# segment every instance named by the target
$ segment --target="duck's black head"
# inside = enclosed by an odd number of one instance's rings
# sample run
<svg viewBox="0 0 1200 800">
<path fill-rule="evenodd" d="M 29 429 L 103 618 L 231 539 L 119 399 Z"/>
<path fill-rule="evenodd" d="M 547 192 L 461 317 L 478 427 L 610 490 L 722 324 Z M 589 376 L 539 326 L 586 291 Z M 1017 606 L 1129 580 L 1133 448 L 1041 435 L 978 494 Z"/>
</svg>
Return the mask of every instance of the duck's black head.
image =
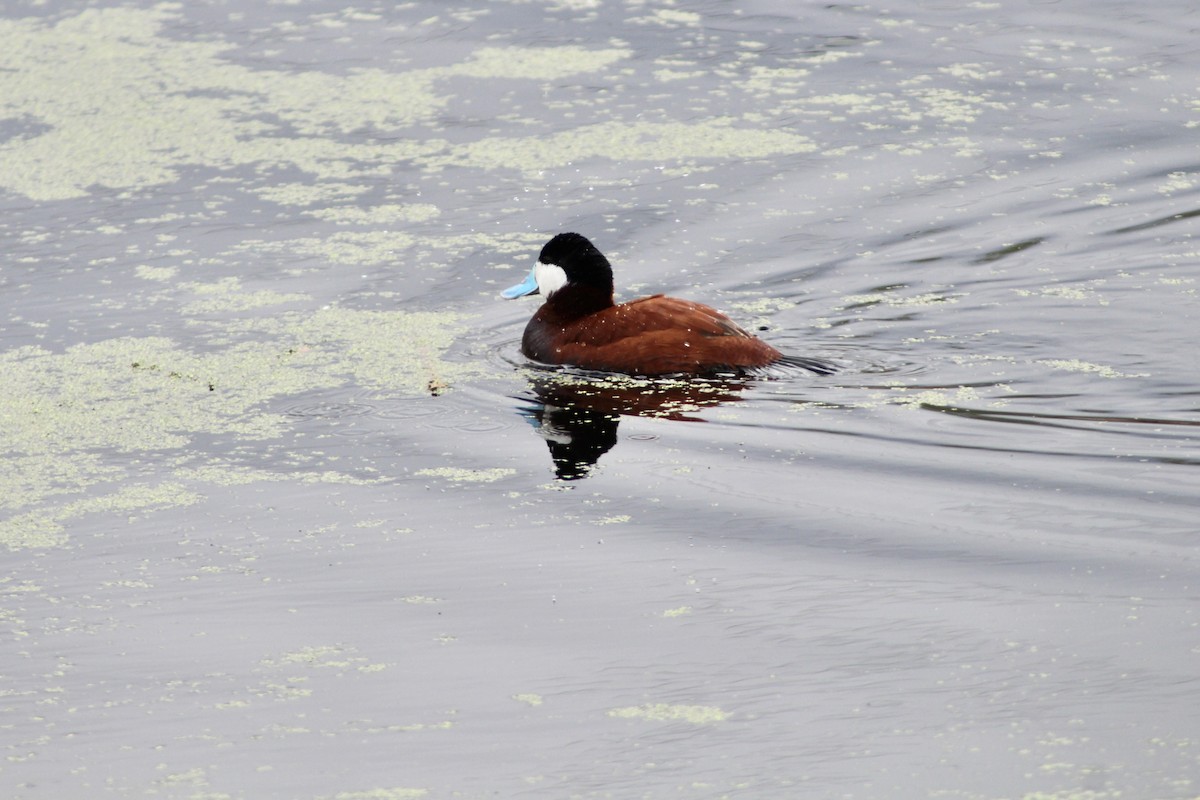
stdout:
<svg viewBox="0 0 1200 800">
<path fill-rule="evenodd" d="M 541 293 L 547 295 L 567 284 L 586 286 L 602 290 L 611 296 L 613 289 L 613 276 L 610 262 L 587 238 L 577 233 L 562 233 L 553 237 L 542 249 L 537 262 L 550 269 L 538 270 L 538 282 Z M 561 278 L 555 274 L 555 266 L 562 271 Z"/>
<path fill-rule="evenodd" d="M 613 277 L 610 262 L 587 238 L 577 233 L 562 233 L 555 236 L 542 248 L 537 262 L 523 283 L 505 290 L 502 295 L 509 299 L 532 294 L 540 294 L 547 298 L 567 286 L 584 295 L 602 296 L 610 304 L 613 292 Z"/>
</svg>

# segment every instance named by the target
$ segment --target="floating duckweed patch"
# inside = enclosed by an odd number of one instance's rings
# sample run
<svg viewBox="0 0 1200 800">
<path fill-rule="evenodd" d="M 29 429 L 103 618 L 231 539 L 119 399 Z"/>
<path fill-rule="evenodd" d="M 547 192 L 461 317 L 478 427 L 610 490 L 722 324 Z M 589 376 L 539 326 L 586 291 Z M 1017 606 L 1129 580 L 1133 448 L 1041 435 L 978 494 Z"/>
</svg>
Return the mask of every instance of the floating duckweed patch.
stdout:
<svg viewBox="0 0 1200 800">
<path fill-rule="evenodd" d="M 626 514 L 619 515 L 615 515 L 599 518 L 593 521 L 593 524 L 600 525 L 622 524 L 631 521 L 632 517 Z"/>
<path fill-rule="evenodd" d="M 326 237 L 304 237 L 276 242 L 250 241 L 240 244 L 236 249 L 242 251 L 252 251 L 258 253 L 292 253 L 338 264 L 357 265 L 371 265 L 395 262 L 398 253 L 412 247 L 418 240 L 411 235 L 402 232 L 387 230 L 367 231 L 340 231 Z"/>
<path fill-rule="evenodd" d="M 123 513 L 144 512 L 199 503 L 203 496 L 185 488 L 181 483 L 171 481 L 151 486 L 127 486 L 109 494 L 92 497 L 54 507 L 16 515 L 0 522 L 0 543 L 11 549 L 36 548 L 56 546 L 65 542 L 65 522 L 90 513 Z"/>
<path fill-rule="evenodd" d="M 608 716 L 617 718 L 640 719 L 651 721 L 682 721 L 697 725 L 714 724 L 725 720 L 731 715 L 714 706 L 660 704 L 662 703 L 618 708 L 608 711 Z"/>
<path fill-rule="evenodd" d="M 336 645 L 327 645 L 323 646 L 309 646 L 293 652 L 287 652 L 274 659 L 265 659 L 261 661 L 262 666 L 275 667 L 293 664 L 298 664 L 315 668 L 344 668 L 352 666 L 356 662 L 366 661 L 362 658 L 350 655 L 354 649 Z"/>
<path fill-rule="evenodd" d="M 576 46 L 566 46 L 555 48 L 523 48 L 503 47 L 481 48 L 473 53 L 470 61 L 447 68 L 435 68 L 427 71 L 442 77 L 462 76 L 481 78 L 503 77 L 517 79 L 551 80 L 571 75 L 596 72 L 630 56 L 632 51 L 622 48 L 592 49 Z"/>
<path fill-rule="evenodd" d="M 336 794 L 322 797 L 321 800 L 416 800 L 427 795 L 428 791 L 420 788 L 392 787 L 390 788 L 378 788 L 360 791 L 343 791 Z"/>
<path fill-rule="evenodd" d="M 274 472 L 232 464 L 210 464 L 200 467 L 186 467 L 175 470 L 173 474 L 178 479 L 219 486 L 235 486 L 264 482 L 313 483 L 363 485 L 368 485 L 381 482 L 381 478 L 365 478 L 329 470 L 323 471 L 289 471 L 285 473 Z"/>
<path fill-rule="evenodd" d="M 1110 301 L 1100 296 L 1092 289 L 1075 286 L 1063 286 L 1059 285 L 1042 287 L 1037 290 L 1017 289 L 1013 291 L 1020 296 L 1027 297 L 1040 296 L 1070 300 L 1095 302 L 1100 305 L 1108 305 Z"/>
<path fill-rule="evenodd" d="M 520 694 L 512 695 L 512 699 L 536 707 L 542 705 L 544 701 L 541 695 L 533 693 L 524 693 Z"/>
<path fill-rule="evenodd" d="M 379 225 L 419 222 L 424 222 L 436 218 L 441 212 L 435 205 L 418 203 L 416 204 L 387 204 L 364 208 L 349 206 L 319 209 L 307 212 L 312 216 L 334 222 L 340 225 L 356 224 Z"/>
<path fill-rule="evenodd" d="M 698 26 L 701 22 L 701 15 L 697 13 L 670 9 L 660 9 L 653 11 L 648 17 L 632 20 L 636 22 L 661 24 L 668 27 L 685 26 Z"/>
<path fill-rule="evenodd" d="M 1091 363 L 1077 359 L 1043 359 L 1037 362 L 1056 369 L 1067 371 L 1089 373 L 1105 378 L 1147 377 L 1147 373 L 1123 373 L 1110 366 Z"/>
<path fill-rule="evenodd" d="M 426 476 L 443 478 L 453 482 L 493 482 L 515 474 L 516 470 L 508 468 L 478 469 L 470 469 L 450 467 L 419 469 L 414 474 L 418 476 Z"/>
<path fill-rule="evenodd" d="M 621 161 L 675 161 L 681 158 L 727 158 L 750 159 L 789 153 L 811 153 L 818 148 L 808 137 L 786 131 L 734 127 L 729 120 L 711 120 L 692 123 L 606 122 L 554 134 L 515 138 L 496 137 L 460 146 L 448 157 L 439 156 L 422 160 L 432 165 L 460 164 L 484 169 L 507 168 L 531 172 L 565 166 L 586 158 L 598 157 Z"/>
<path fill-rule="evenodd" d="M 960 386 L 952 392 L 943 390 L 921 390 L 915 391 L 904 389 L 898 389 L 901 393 L 899 397 L 893 400 L 900 405 L 914 408 L 931 407 L 965 407 L 980 403 L 982 399 L 977 390 L 973 387 Z"/>
<path fill-rule="evenodd" d="M 0 415 L 9 422 L 0 433 L 0 443 L 5 451 L 34 455 L 105 449 L 121 451 L 174 449 L 189 443 L 191 432 L 235 433 L 248 438 L 274 437 L 281 431 L 282 417 L 268 414 L 246 415 L 250 408 L 274 395 L 296 393 L 317 384 L 335 385 L 328 377 L 297 368 L 310 359 L 256 343 L 236 345 L 224 351 L 201 355 L 180 349 L 170 339 L 126 337 L 74 346 L 59 354 L 36 347 L 24 347 L 0 354 L 0 377 L 11 390 L 0 396 Z"/>
<path fill-rule="evenodd" d="M 753 96 L 766 99 L 775 94 L 798 95 L 801 89 L 806 83 L 806 78 L 810 75 L 810 71 L 806 69 L 790 68 L 780 68 L 757 66 L 749 70 L 750 77 L 742 84 L 743 89 Z"/>
<path fill-rule="evenodd" d="M 401 598 L 401 599 L 405 603 L 417 605 L 436 604 L 442 602 L 439 598 L 432 597 L 421 595 L 412 595 Z"/>
<path fill-rule="evenodd" d="M 359 67 L 340 74 L 315 71 L 252 69 L 234 62 L 238 46 L 220 41 L 194 41 L 166 36 L 162 30 L 182 16 L 178 5 L 163 3 L 150 9 L 91 9 L 56 21 L 37 16 L 0 21 L 0 69 L 16 77 L 4 101 L 9 118 L 22 121 L 23 131 L 0 145 L 0 185 L 40 201 L 85 196 L 93 187 L 134 188 L 175 181 L 191 165 L 305 170 L 319 180 L 253 189 L 261 198 L 300 207 L 347 200 L 369 190 L 352 182 L 375 177 L 398 162 L 413 162 L 434 169 L 452 165 L 537 171 L 592 158 L 653 162 L 669 172 L 698 159 L 729 160 L 815 152 L 822 149 L 806 136 L 764 122 L 801 115 L 870 115 L 878 126 L 926 120 L 957 131 L 986 112 L 1007 109 L 990 91 L 978 91 L 979 64 L 945 67 L 944 76 L 969 85 L 958 88 L 913 84 L 900 92 L 815 95 L 805 89 L 811 72 L 839 59 L 863 56 L 862 50 L 836 49 L 808 55 L 804 68 L 754 65 L 743 78 L 727 77 L 736 91 L 771 102 L 771 113 L 747 112 L 740 117 L 667 122 L 616 120 L 545 135 L 487 137 L 458 145 L 421 134 L 348 141 L 345 135 L 366 129 L 395 130 L 425 123 L 444 111 L 455 95 L 449 80 L 494 84 L 496 80 L 556 81 L 569 76 L 604 73 L 634 55 L 625 47 L 489 47 L 477 49 L 460 63 L 401 71 Z M 382 205 L 367 211 L 332 209 L 316 212 L 339 224 L 375 223 L 398 212 Z M 710 72 L 689 60 L 665 59 L 657 79 L 667 84 Z M 697 25 L 700 18 L 694 11 L 659 10 L 638 22 L 662 26 Z M 936 147 L 967 156 L 958 136 L 913 141 L 902 152 L 914 155 Z M 1161 191 L 1182 192 L 1192 184 L 1189 174 L 1175 172 Z M 338 263 L 370 263 L 352 248 Z M 491 91 L 485 84 L 464 91 L 475 95 Z M 60 158 L 63 152 L 85 153 L 88 157 Z"/>
<path fill-rule="evenodd" d="M 138 277 L 147 280 L 163 282 L 167 281 L 175 277 L 180 270 L 176 267 L 153 267 L 146 265 L 138 265 L 135 271 Z"/>
<path fill-rule="evenodd" d="M 478 366 L 445 362 L 440 358 L 461 330 L 464 316 L 446 312 L 416 312 L 353 310 L 333 307 L 323 309 L 284 327 L 284 331 L 293 335 L 310 347 L 323 349 L 328 359 L 323 366 L 332 374 L 352 377 L 356 384 L 411 394 L 427 394 L 435 383 L 442 387 L 451 386 L 476 371 Z"/>
<path fill-rule="evenodd" d="M 240 312 L 264 307 L 305 301 L 310 299 L 307 295 L 298 293 L 282 293 L 269 290 L 261 290 L 249 292 L 243 290 L 239 279 L 231 276 L 212 283 L 189 282 L 182 284 L 180 288 L 191 291 L 203 298 L 183 305 L 183 313 L 190 316 L 228 312 Z"/>
<path fill-rule="evenodd" d="M 930 292 L 906 297 L 889 294 L 869 294 L 849 295 L 842 298 L 843 308 L 879 305 L 894 307 L 919 307 L 935 305 L 945 303 L 955 303 L 959 300 L 957 295 Z"/>
<path fill-rule="evenodd" d="M 1168 195 L 1193 189 L 1200 183 L 1200 174 L 1196 173 L 1180 172 L 1172 172 L 1167 177 L 1167 181 L 1157 187 L 1157 191 L 1161 194 Z"/>
<path fill-rule="evenodd" d="M 23 455 L 9 452 L 0 461 L 0 510 L 13 510 L 30 504 L 32 498 L 41 498 L 72 492 L 95 483 L 118 480 L 127 473 L 118 467 L 105 465 L 98 453 L 76 452 L 69 458 L 54 457 L 50 452 Z M 6 416 L 6 424 L 14 421 Z M 0 431 L 2 441 L 4 431 Z"/>
<path fill-rule="evenodd" d="M 1116 800 L 1121 796 L 1122 792 L 1111 792 L 1103 790 L 1095 790 L 1077 788 L 1047 792 L 1038 791 L 1026 793 L 1021 796 L 1021 800 Z"/>
<path fill-rule="evenodd" d="M 91 9 L 55 22 L 39 17 L 0 20 L 0 70 L 13 77 L 5 97 L 6 116 L 26 120 L 32 135 L 11 137 L 0 148 L 0 185 L 39 201 L 85 196 L 96 185 L 114 188 L 141 187 L 174 181 L 186 165 L 296 167 L 327 179 L 345 179 L 371 173 L 380 161 L 390 163 L 443 151 L 446 143 L 428 138 L 392 138 L 370 143 L 348 143 L 340 135 L 365 128 L 406 126 L 437 114 L 449 99 L 435 88 L 445 78 L 548 80 L 598 70 L 630 55 L 628 50 L 573 47 L 480 49 L 463 63 L 398 73 L 362 68 L 340 75 L 311 71 L 249 69 L 224 58 L 236 46 L 216 41 L 192 41 L 162 36 L 162 26 L 180 17 L 178 6 L 165 3 L 151 9 Z M 285 202 L 305 196 L 281 191 L 277 196 Z M 264 118 L 264 112 L 277 116 L 278 124 Z M 63 159 L 62 153 L 88 154 Z"/>
<path fill-rule="evenodd" d="M 490 233 L 473 231 L 469 233 L 451 234 L 438 236 L 439 247 L 451 253 L 459 253 L 471 249 L 483 250 L 497 255 L 506 254 L 520 254 L 524 256 L 533 248 L 540 248 L 545 242 L 546 236 L 539 232 L 529 232 Z M 521 268 L 527 272 L 528 264 Z"/>
<path fill-rule="evenodd" d="M 162 787 L 189 787 L 193 789 L 206 788 L 211 785 L 203 768 L 193 768 L 193 769 L 178 773 L 166 774 L 156 782 Z M 206 793 L 206 796 L 212 797 Z"/>
<path fill-rule="evenodd" d="M 257 188 L 253 191 L 262 198 L 281 205 L 304 206 L 322 204 L 330 202 L 352 200 L 358 196 L 371 190 L 369 185 L 329 182 L 317 182 L 315 183 L 297 183 L 279 184 Z"/>
<path fill-rule="evenodd" d="M 796 301 L 786 298 L 780 298 L 762 297 L 751 300 L 738 301 L 731 304 L 734 309 L 750 314 L 765 315 L 796 306 Z"/>
<path fill-rule="evenodd" d="M 271 242 L 251 240 L 238 245 L 235 250 L 256 253 L 292 253 L 333 263 L 355 265 L 393 265 L 402 259 L 402 254 L 409 249 L 429 244 L 428 240 L 395 230 L 366 230 L 362 231 L 339 231 L 327 237 L 307 237 Z M 420 256 L 422 269 L 441 267 L 470 253 L 487 252 L 490 258 L 516 253 L 527 255 L 530 250 L 544 244 L 545 236 L 540 233 L 497 233 L 472 232 L 437 236 L 437 251 L 423 251 Z M 343 218 L 348 221 L 368 223 L 369 212 L 357 220 L 352 212 Z M 382 220 L 375 220 L 373 224 L 382 224 Z"/>
<path fill-rule="evenodd" d="M 912 94 L 921 105 L 925 114 L 949 124 L 965 125 L 973 123 L 987 109 L 1002 111 L 1008 109 L 1006 104 L 989 100 L 985 96 L 945 88 L 915 89 Z"/>
<path fill-rule="evenodd" d="M 451 387 L 474 367 L 446 363 L 440 358 L 459 330 L 461 317 L 452 314 L 367 311 L 327 308 L 316 312 L 249 321 L 242 332 L 259 335 L 260 341 L 244 341 L 214 352 L 195 353 L 164 337 L 125 337 L 77 345 L 59 353 L 31 345 L 0 353 L 0 381 L 9 389 L 0 396 L 0 508 L 20 512 L 0 522 L 0 542 L 10 547 L 50 546 L 64 542 L 64 523 L 88 513 L 113 509 L 131 512 L 191 504 L 201 499 L 196 484 L 233 485 L 279 478 L 266 471 L 213 463 L 199 468 L 183 464 L 186 449 L 198 435 L 226 435 L 245 441 L 276 440 L 292 428 L 290 418 L 264 409 L 272 399 L 349 384 L 401 394 L 421 395 Z M 154 486 L 138 480 L 136 460 L 105 458 L 108 453 L 154 452 L 158 473 L 165 469 L 167 478 Z M 359 483 L 373 479 L 333 470 L 311 469 L 286 473 L 288 481 Z M 51 506 L 52 498 L 80 493 L 88 488 L 95 496 Z M 220 284 L 214 298 L 236 297 L 235 286 Z M 96 486 L 122 486 L 135 480 L 138 485 L 105 491 Z"/>
</svg>

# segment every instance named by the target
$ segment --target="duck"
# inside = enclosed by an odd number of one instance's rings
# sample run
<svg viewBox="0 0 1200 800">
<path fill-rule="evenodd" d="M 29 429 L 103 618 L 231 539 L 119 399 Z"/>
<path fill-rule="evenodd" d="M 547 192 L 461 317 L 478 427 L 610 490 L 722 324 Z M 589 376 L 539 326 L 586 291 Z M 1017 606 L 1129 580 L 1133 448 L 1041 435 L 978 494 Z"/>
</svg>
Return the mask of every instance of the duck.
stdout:
<svg viewBox="0 0 1200 800">
<path fill-rule="evenodd" d="M 726 316 L 708 305 L 658 294 L 618 304 L 614 302 L 614 281 L 611 263 L 592 242 L 579 233 L 567 232 L 557 234 L 545 244 L 525 281 L 500 293 L 506 300 L 537 294 L 545 298 L 524 329 L 521 354 L 538 363 L 649 377 L 743 375 L 777 364 L 794 365 L 818 374 L 832 374 L 833 365 L 817 359 L 789 356 L 746 331 Z"/>
</svg>

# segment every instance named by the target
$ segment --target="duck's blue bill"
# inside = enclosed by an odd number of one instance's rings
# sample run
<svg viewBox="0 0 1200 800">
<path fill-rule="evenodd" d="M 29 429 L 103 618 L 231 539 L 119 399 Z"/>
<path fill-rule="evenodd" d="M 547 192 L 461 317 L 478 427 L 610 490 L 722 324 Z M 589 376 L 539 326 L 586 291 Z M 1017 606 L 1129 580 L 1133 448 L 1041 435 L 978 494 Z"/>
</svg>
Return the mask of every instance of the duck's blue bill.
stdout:
<svg viewBox="0 0 1200 800">
<path fill-rule="evenodd" d="M 528 275 L 523 282 L 502 291 L 501 296 L 507 299 L 513 299 L 538 292 L 538 287 L 535 275 L 535 270 L 531 269 Z"/>
</svg>

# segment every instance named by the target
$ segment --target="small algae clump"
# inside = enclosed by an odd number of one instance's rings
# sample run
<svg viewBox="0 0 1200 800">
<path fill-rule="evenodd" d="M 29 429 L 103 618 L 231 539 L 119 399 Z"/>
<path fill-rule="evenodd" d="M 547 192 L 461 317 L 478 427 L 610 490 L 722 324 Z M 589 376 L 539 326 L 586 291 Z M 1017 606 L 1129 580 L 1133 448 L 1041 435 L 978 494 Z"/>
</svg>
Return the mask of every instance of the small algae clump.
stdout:
<svg viewBox="0 0 1200 800">
<path fill-rule="evenodd" d="M 418 476 L 426 476 L 443 478 L 452 482 L 494 482 L 510 475 L 515 474 L 516 470 L 509 468 L 475 469 L 448 467 L 418 469 L 414 474 Z"/>
<path fill-rule="evenodd" d="M 169 183 L 194 164 L 225 170 L 240 166 L 302 169 L 333 185 L 373 173 L 380 164 L 443 153 L 446 143 L 437 139 L 390 136 L 371 142 L 348 142 L 343 134 L 364 129 L 397 129 L 435 118 L 454 95 L 446 83 L 455 79 L 475 84 L 474 92 L 486 92 L 498 79 L 548 81 L 601 70 L 631 55 L 624 48 L 545 47 L 495 47 L 479 49 L 460 63 L 395 72 L 371 68 L 352 69 L 345 73 L 251 69 L 226 57 L 235 44 L 218 40 L 190 41 L 164 33 L 164 28 L 182 17 L 177 4 L 162 4 L 150 10 L 127 8 L 93 9 L 52 21 L 39 17 L 0 20 L 0 71 L 10 76 L 4 99 L 7 115 L 41 127 L 0 144 L 0 186 L 39 201 L 86 196 L 97 184 L 117 189 Z M 63 152 L 84 155 L 65 159 Z"/>
<path fill-rule="evenodd" d="M 472 367 L 448 363 L 441 358 L 462 328 L 463 316 L 445 312 L 415 312 L 352 310 L 333 307 L 284 323 L 278 331 L 301 341 L 307 346 L 321 351 L 322 370 L 330 377 L 340 376 L 362 386 L 411 394 L 426 394 L 432 385 L 444 388 L 466 376 Z"/>
<path fill-rule="evenodd" d="M 52 547 L 65 542 L 63 522 L 90 513 L 112 512 L 128 513 L 191 505 L 200 501 L 202 496 L 173 481 L 151 486 L 140 485 L 124 487 L 111 493 L 75 501 L 51 508 L 19 514 L 0 522 L 0 544 L 12 549 Z"/>
<path fill-rule="evenodd" d="M 584 158 L 599 157 L 619 161 L 668 161 L 684 157 L 697 159 L 762 158 L 784 154 L 814 152 L 817 148 L 807 137 L 786 131 L 764 130 L 736 127 L 723 120 L 694 123 L 606 122 L 549 135 L 517 138 L 496 137 L 464 145 L 448 155 L 440 154 L 424 159 L 430 166 L 463 165 L 485 169 L 508 168 L 531 172 L 566 166 Z"/>
<path fill-rule="evenodd" d="M 660 703 L 612 709 L 607 714 L 611 717 L 633 719 L 642 719 L 650 721 L 682 721 L 697 725 L 712 724 L 726 720 L 731 715 L 714 706 L 664 704 Z"/>
<path fill-rule="evenodd" d="M 204 485 L 227 485 L 278 479 L 269 469 L 238 467 L 210 453 L 203 468 L 195 466 L 195 443 L 213 436 L 244 443 L 278 440 L 292 429 L 292 419 L 268 409 L 274 401 L 308 391 L 348 386 L 413 396 L 444 392 L 472 367 L 445 362 L 441 356 L 461 329 L 461 317 L 452 314 L 352 310 L 333 307 L 221 326 L 253 339 L 196 352 L 164 337 L 123 337 L 76 345 L 59 352 L 32 345 L 0 353 L 0 380 L 7 389 L 0 397 L 0 543 L 10 548 L 55 546 L 65 541 L 65 524 L 86 514 L 112 510 L 127 514 L 195 504 Z M 343 483 L 361 480 L 318 461 L 311 469 L 297 472 L 293 463 L 281 473 L 296 481 Z M 213 311 L 230 311 L 225 296 L 238 297 L 236 284 L 228 284 L 213 295 Z M 149 462 L 128 456 L 140 453 L 155 454 Z M 234 300 L 232 308 L 244 311 L 246 303 Z"/>
<path fill-rule="evenodd" d="M 378 788 L 360 791 L 345 791 L 332 795 L 325 796 L 320 800 L 417 800 L 424 797 L 428 794 L 427 790 L 418 788 L 393 787 L 389 788 Z"/>
<path fill-rule="evenodd" d="M 1052 368 L 1065 371 L 1089 373 L 1105 378 L 1147 377 L 1146 373 L 1123 373 L 1109 366 L 1091 363 L 1076 359 L 1043 359 L 1038 362 Z"/>
</svg>

